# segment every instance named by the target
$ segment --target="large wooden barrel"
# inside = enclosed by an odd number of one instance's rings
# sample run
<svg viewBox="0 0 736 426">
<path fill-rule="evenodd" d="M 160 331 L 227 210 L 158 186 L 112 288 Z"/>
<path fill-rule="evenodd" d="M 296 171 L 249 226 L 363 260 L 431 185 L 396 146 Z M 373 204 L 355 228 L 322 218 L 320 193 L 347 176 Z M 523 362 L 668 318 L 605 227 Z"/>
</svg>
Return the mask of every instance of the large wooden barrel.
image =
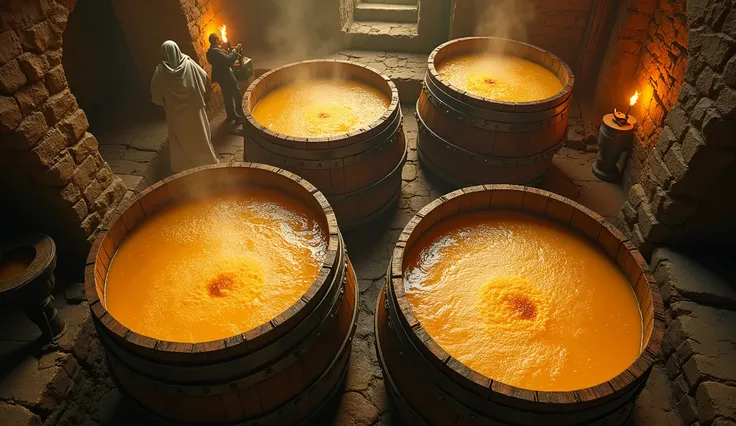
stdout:
<svg viewBox="0 0 736 426">
<path fill-rule="evenodd" d="M 386 388 L 400 416 L 407 425 L 581 425 L 586 424 L 621 425 L 628 419 L 635 398 L 644 387 L 654 361 L 659 357 L 664 328 L 663 305 L 656 283 L 640 253 L 615 227 L 602 217 L 574 202 L 552 193 L 532 188 L 508 185 L 486 185 L 462 189 L 439 198 L 422 209 L 407 225 L 396 244 L 387 275 L 387 284 L 379 297 L 375 322 L 377 353 L 383 369 Z M 403 273 L 405 266 L 404 255 L 430 227 L 444 219 L 462 213 L 488 209 L 520 210 L 545 217 L 563 224 L 593 242 L 617 264 L 628 279 L 638 300 L 643 320 L 643 349 L 639 356 L 627 369 L 611 380 L 593 387 L 569 392 L 547 392 L 522 389 L 496 381 L 469 368 L 445 352 L 425 330 L 415 315 L 405 293 Z"/>
<path fill-rule="evenodd" d="M 357 281 L 331 208 L 322 194 L 308 182 L 290 173 L 271 166 L 251 163 L 230 163 L 196 168 L 165 179 L 148 188 L 126 204 L 103 230 L 94 244 L 87 262 L 85 281 L 86 293 L 97 332 L 105 348 L 110 372 L 120 389 L 141 405 L 165 420 L 189 423 L 236 423 L 246 425 L 292 425 L 307 419 L 326 403 L 332 394 L 339 392 L 346 372 L 357 315 Z M 132 229 L 164 206 L 193 195 L 254 185 L 274 188 L 298 198 L 314 211 L 329 238 L 327 253 L 318 277 L 305 294 L 292 306 L 268 322 L 246 332 L 215 341 L 195 343 L 161 341 L 129 330 L 106 310 L 105 285 L 108 268 L 118 248 Z"/>
<path fill-rule="evenodd" d="M 428 69 L 417 105 L 419 130 L 417 145 L 420 161 L 438 176 L 459 187 L 477 184 L 499 183 L 514 184 L 532 184 L 538 182 L 550 166 L 554 155 L 566 142 L 568 117 L 574 81 L 572 70 L 558 57 L 538 47 L 512 40 L 484 37 L 471 37 L 454 40 L 441 45 L 432 52 L 428 59 Z M 501 53 L 521 57 L 537 63 L 552 71 L 560 80 L 564 89 L 553 97 L 533 102 L 500 102 L 474 95 L 454 86 L 439 76 L 437 65 L 457 55 L 477 52 Z"/>
<path fill-rule="evenodd" d="M 391 207 L 400 195 L 402 168 L 408 154 L 397 88 L 389 78 L 366 66 L 345 61 L 327 60 L 294 63 L 275 69 L 258 78 L 244 95 L 244 109 L 247 119 L 244 125 L 245 141 L 245 159 L 270 164 L 292 171 L 315 185 L 327 198 L 334 210 L 342 229 L 356 228 L 379 216 Z M 389 107 L 380 119 L 360 130 L 336 136 L 317 138 L 304 138 L 275 133 L 254 119 L 252 112 L 258 102 L 274 88 L 303 78 L 336 78 L 356 80 L 376 88 L 390 100 Z"/>
</svg>

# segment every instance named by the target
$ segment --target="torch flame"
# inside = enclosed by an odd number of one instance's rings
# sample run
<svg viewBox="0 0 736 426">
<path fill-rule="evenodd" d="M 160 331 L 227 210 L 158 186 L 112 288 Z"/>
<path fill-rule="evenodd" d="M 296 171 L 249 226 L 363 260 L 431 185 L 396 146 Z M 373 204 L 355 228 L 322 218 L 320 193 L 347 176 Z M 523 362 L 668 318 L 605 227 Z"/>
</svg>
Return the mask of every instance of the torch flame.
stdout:
<svg viewBox="0 0 736 426">
<path fill-rule="evenodd" d="M 220 30 L 222 42 L 227 43 L 227 32 L 226 25 L 223 25 L 219 27 L 219 32 Z"/>
<path fill-rule="evenodd" d="M 638 90 L 637 90 L 634 95 L 630 98 L 630 104 L 631 106 L 635 105 L 638 100 L 639 96 L 639 94 Z"/>
</svg>

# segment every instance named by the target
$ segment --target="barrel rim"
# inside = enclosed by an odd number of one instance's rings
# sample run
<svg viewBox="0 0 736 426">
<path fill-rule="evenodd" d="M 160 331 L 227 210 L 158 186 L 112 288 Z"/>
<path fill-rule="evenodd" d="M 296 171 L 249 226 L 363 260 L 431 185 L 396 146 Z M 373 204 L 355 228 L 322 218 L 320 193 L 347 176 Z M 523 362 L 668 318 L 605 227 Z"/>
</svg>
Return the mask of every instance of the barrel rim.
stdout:
<svg viewBox="0 0 736 426">
<path fill-rule="evenodd" d="M 242 102 L 248 103 L 256 87 L 263 81 L 275 74 L 291 68 L 312 64 L 336 63 L 368 70 L 384 80 L 388 85 L 391 94 L 390 103 L 383 115 L 373 122 L 355 131 L 339 135 L 311 138 L 287 135 L 274 132 L 257 121 L 247 104 L 243 109 L 247 123 L 254 129 L 270 137 L 272 142 L 288 147 L 298 143 L 319 144 L 327 144 L 326 148 L 322 146 L 316 149 L 329 148 L 331 143 L 339 147 L 339 142 L 344 142 L 373 129 L 378 128 L 400 109 L 399 104 L 399 95 L 395 83 L 388 77 L 382 74 L 374 68 L 366 65 L 346 60 L 328 59 L 306 60 L 287 64 L 265 73 L 251 83 L 244 95 Z"/>
<path fill-rule="evenodd" d="M 392 253 L 391 262 L 389 266 L 391 287 L 401 313 L 402 324 L 425 356 L 434 358 L 434 362 L 445 366 L 454 373 L 453 379 L 471 383 L 467 386 L 486 398 L 496 394 L 533 403 L 560 405 L 604 399 L 613 396 L 634 384 L 638 378 L 648 373 L 659 357 L 664 333 L 664 310 L 660 291 L 646 261 L 632 242 L 608 220 L 576 202 L 551 192 L 534 188 L 516 185 L 493 184 L 474 186 L 460 189 L 440 197 L 422 208 L 407 224 L 401 233 Z M 532 194 L 560 202 L 571 210 L 568 225 L 576 232 L 582 231 L 570 223 L 575 210 L 583 215 L 583 219 L 598 223 L 598 234 L 609 233 L 618 245 L 618 250 L 613 259 L 622 270 L 618 260 L 622 251 L 628 251 L 631 259 L 635 259 L 635 265 L 631 265 L 632 273 L 640 269 L 639 278 L 633 283 L 629 275 L 625 273 L 634 293 L 640 284 L 646 288 L 651 296 L 652 326 L 647 343 L 629 367 L 610 380 L 591 387 L 564 392 L 552 391 L 535 391 L 506 384 L 488 377 L 468 367 L 447 353 L 422 326 L 405 295 L 403 272 L 404 254 L 423 219 L 429 216 L 438 221 L 454 215 L 439 212 L 438 207 L 454 199 L 465 197 L 466 206 L 470 206 L 485 194 L 489 206 L 491 197 L 496 191 L 516 198 L 517 206 L 499 206 L 524 211 L 529 213 L 540 212 L 532 208 L 522 208 L 526 194 Z M 647 334 L 645 313 L 641 311 L 643 334 Z M 459 206 L 460 212 L 468 211 Z M 588 240 L 592 240 L 591 236 L 584 235 Z M 641 309 L 642 301 L 637 297 Z"/>
<path fill-rule="evenodd" d="M 460 99 L 466 98 L 478 103 L 481 107 L 493 109 L 493 106 L 501 106 L 512 110 L 521 111 L 531 107 L 537 107 L 541 105 L 556 105 L 571 93 L 574 85 L 575 78 L 572 69 L 558 56 L 542 48 L 532 44 L 507 38 L 499 37 L 464 37 L 448 41 L 440 45 L 432 51 L 427 60 L 429 74 L 433 79 L 444 87 L 449 89 Z M 547 54 L 565 70 L 568 76 L 568 81 L 560 92 L 552 96 L 542 99 L 526 102 L 513 102 L 499 101 L 473 94 L 455 86 L 440 77 L 435 65 L 435 58 L 443 49 L 452 44 L 478 40 L 493 41 L 497 41 L 520 45 L 539 52 Z"/>
<path fill-rule="evenodd" d="M 92 246 L 86 262 L 85 271 L 85 294 L 94 320 L 113 336 L 137 346 L 166 355 L 192 353 L 204 356 L 213 355 L 242 346 L 247 347 L 248 341 L 263 338 L 277 329 L 271 326 L 272 320 L 280 318 L 280 324 L 289 319 L 314 297 L 325 284 L 333 268 L 337 253 L 340 248 L 340 235 L 335 215 L 327 200 L 321 192 L 309 182 L 292 173 L 274 166 L 257 163 L 232 161 L 228 163 L 221 163 L 197 167 L 170 176 L 159 181 L 120 204 L 101 229 Z M 133 331 L 119 322 L 109 312 L 98 294 L 96 275 L 102 275 L 96 268 L 101 262 L 99 254 L 103 247 L 103 243 L 116 223 L 123 220 L 123 215 L 140 201 L 160 187 L 172 181 L 209 170 L 238 168 L 258 169 L 279 175 L 300 186 L 316 200 L 325 216 L 328 245 L 323 265 L 313 283 L 296 302 L 266 323 L 228 337 L 206 342 L 189 343 L 185 342 L 172 342 L 153 338 Z M 107 267 L 104 274 L 101 278 L 104 284 L 107 278 Z M 125 235 L 119 236 L 123 242 L 128 230 Z M 237 338 L 235 344 L 231 343 L 232 338 Z M 137 223 L 131 228 L 136 229 Z"/>
</svg>

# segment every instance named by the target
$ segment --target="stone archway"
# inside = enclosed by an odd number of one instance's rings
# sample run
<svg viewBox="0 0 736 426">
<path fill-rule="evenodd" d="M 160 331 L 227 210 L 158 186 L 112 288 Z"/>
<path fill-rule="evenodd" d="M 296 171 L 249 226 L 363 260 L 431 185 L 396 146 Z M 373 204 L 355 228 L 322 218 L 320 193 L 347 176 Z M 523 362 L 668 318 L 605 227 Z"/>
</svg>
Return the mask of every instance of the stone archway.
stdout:
<svg viewBox="0 0 736 426">
<path fill-rule="evenodd" d="M 89 121 L 69 88 L 62 62 L 62 37 L 77 0 L 7 0 L 0 7 L 0 236 L 25 230 L 46 232 L 58 242 L 61 263 L 72 265 L 75 273 L 80 273 L 95 231 L 113 211 L 126 194 L 126 188 L 100 154 L 96 137 L 88 132 Z M 129 42 L 136 39 L 140 49 L 132 54 L 140 73 L 155 66 L 162 35 L 136 26 L 136 17 L 148 16 L 154 19 L 157 12 L 166 9 L 171 28 L 164 36 L 178 41 L 183 50 L 204 65 L 205 35 L 213 28 L 215 15 L 219 10 L 219 0 L 168 0 L 164 1 L 118 0 L 113 2 Z"/>
</svg>

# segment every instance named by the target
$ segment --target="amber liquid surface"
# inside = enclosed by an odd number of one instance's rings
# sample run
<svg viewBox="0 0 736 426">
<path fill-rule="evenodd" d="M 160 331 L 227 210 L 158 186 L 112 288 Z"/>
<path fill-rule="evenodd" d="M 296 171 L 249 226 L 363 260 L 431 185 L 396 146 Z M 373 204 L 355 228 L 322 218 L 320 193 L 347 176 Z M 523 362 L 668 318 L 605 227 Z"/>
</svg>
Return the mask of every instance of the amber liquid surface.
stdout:
<svg viewBox="0 0 736 426">
<path fill-rule="evenodd" d="M 119 322 L 137 333 L 163 340 L 181 342 L 203 342 L 229 337 L 249 330 L 269 321 L 296 302 L 314 282 L 322 265 L 327 247 L 326 235 L 312 211 L 297 200 L 281 193 L 262 188 L 251 188 L 242 192 L 222 194 L 175 204 L 148 218 L 127 237 L 113 258 L 106 284 L 106 308 Z"/>
<path fill-rule="evenodd" d="M 541 217 L 515 212 L 500 211 L 470 213 L 446 220 L 431 228 L 406 255 L 405 288 L 408 300 L 423 327 L 443 349 L 470 368 L 496 381 L 526 389 L 542 391 L 571 391 L 603 383 L 623 372 L 640 354 L 642 346 L 642 323 L 638 302 L 627 280 L 612 261 L 593 245 L 572 231 Z"/>
<path fill-rule="evenodd" d="M 0 256 L 0 280 L 8 280 L 24 272 L 31 264 L 35 258 L 35 255 L 32 250 L 25 250 L 21 249 L 19 250 L 12 250 Z"/>
<path fill-rule="evenodd" d="M 332 79 L 313 79 L 286 84 L 271 91 L 260 100 L 252 111 L 254 118 L 261 124 L 276 133 L 299 137 L 323 137 L 349 133 L 376 121 L 385 113 L 390 103 L 389 99 L 377 89 L 366 84 L 352 80 Z"/>
<path fill-rule="evenodd" d="M 441 78 L 456 87 L 481 97 L 504 102 L 530 102 L 545 99 L 553 96 L 562 91 L 563 85 L 555 74 L 535 62 L 516 56 L 485 53 L 477 53 L 455 56 L 439 64 L 437 70 Z"/>
</svg>

